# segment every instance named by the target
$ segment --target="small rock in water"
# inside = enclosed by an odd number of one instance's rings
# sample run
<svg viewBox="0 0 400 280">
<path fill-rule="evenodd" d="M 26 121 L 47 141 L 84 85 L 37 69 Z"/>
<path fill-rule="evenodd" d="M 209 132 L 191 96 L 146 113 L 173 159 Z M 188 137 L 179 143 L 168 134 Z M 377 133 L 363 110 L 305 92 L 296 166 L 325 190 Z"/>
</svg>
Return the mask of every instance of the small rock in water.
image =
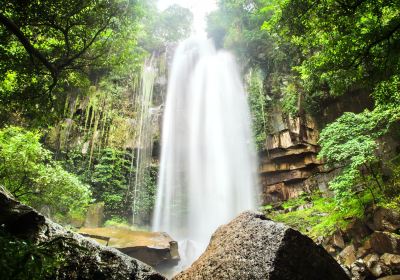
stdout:
<svg viewBox="0 0 400 280">
<path fill-rule="evenodd" d="M 80 228 L 79 233 L 95 240 L 101 244 L 109 246 L 119 250 L 120 251 L 153 267 L 161 266 L 173 266 L 177 264 L 180 259 L 178 251 L 178 244 L 167 234 L 163 232 L 155 232 L 135 231 L 125 228 L 102 227 L 104 228 Z"/>
<path fill-rule="evenodd" d="M 267 219 L 261 213 L 244 212 L 228 224 L 219 227 L 212 237 L 208 248 L 190 268 L 175 276 L 174 280 L 187 280 L 205 279 L 209 280 L 236 279 L 244 280 L 248 279 L 279 280 L 344 280 L 349 278 L 340 266 L 322 247 L 317 245 L 309 238 L 281 223 L 277 223 Z"/>
</svg>

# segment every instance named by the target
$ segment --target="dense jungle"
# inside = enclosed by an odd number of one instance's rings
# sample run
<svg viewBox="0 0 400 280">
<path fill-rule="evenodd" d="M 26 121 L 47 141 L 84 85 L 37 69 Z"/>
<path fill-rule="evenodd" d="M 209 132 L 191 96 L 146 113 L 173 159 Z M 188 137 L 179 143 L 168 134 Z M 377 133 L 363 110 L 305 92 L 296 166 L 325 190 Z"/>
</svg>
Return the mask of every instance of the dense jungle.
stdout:
<svg viewBox="0 0 400 280">
<path fill-rule="evenodd" d="M 164 149 L 171 149 L 163 139 L 168 127 L 165 123 L 175 61 L 181 42 L 199 32 L 193 26 L 199 5 L 186 6 L 178 1 L 161 10 L 155 0 L 0 0 L 0 249 L 0 279 L 165 279 L 179 273 L 174 279 L 400 279 L 400 0 L 218 0 L 213 2 L 215 7 L 206 13 L 204 35 L 214 42 L 216 54 L 223 49 L 234 55 L 250 116 L 256 168 L 257 183 L 249 193 L 255 192 L 254 205 L 255 216 L 244 214 L 216 231 L 204 254 L 187 270 L 179 269 L 171 273 L 170 267 L 184 259 L 178 234 L 153 226 L 159 196 L 168 196 L 169 192 L 160 192 Z M 223 126 L 240 128 L 239 111 L 222 110 L 214 118 L 227 119 Z M 274 270 L 258 271 L 268 260 L 274 240 L 271 236 L 276 236 L 282 244 L 273 263 Z M 322 269 L 318 277 L 306 263 L 303 271 L 291 263 L 306 254 Z M 209 219 L 221 211 L 201 202 L 196 207 Z M 234 255 L 224 261 L 214 256 L 222 247 Z M 222 205 L 231 203 L 214 186 L 211 190 Z M 230 96 L 206 104 L 210 108 L 222 103 L 231 105 Z M 246 167 L 242 150 L 232 149 L 227 154 L 237 154 L 243 161 L 238 170 Z M 226 173 L 218 173 L 222 179 L 233 176 L 231 165 L 225 163 Z M 185 88 L 186 99 L 196 100 L 195 89 Z M 184 73 L 191 73 L 191 66 L 182 71 L 181 84 L 190 84 Z M 234 188 L 225 190 L 236 194 L 236 206 L 244 196 Z M 97 247 L 86 237 L 118 250 Z M 222 137 L 220 151 L 233 140 Z M 225 241 L 237 234 L 241 239 L 239 243 Z M 201 180 L 205 166 L 195 166 Z M 247 229 L 254 219 L 263 224 Z M 160 231 L 165 231 L 172 236 L 152 236 Z M 201 45 L 193 60 L 201 59 Z M 201 222 L 187 213 L 186 220 Z M 188 182 L 190 175 L 176 172 Z M 239 257 L 252 260 L 245 266 Z M 187 205 L 178 211 L 191 213 Z M 197 188 L 208 185 L 205 179 Z M 175 145 L 185 146 L 184 140 Z M 155 247 L 164 249 L 153 253 Z M 190 115 L 198 111 L 188 109 Z M 191 201 L 189 194 L 183 201 Z M 235 258 L 240 264 L 230 263 Z M 164 214 L 169 208 L 161 208 Z"/>
</svg>

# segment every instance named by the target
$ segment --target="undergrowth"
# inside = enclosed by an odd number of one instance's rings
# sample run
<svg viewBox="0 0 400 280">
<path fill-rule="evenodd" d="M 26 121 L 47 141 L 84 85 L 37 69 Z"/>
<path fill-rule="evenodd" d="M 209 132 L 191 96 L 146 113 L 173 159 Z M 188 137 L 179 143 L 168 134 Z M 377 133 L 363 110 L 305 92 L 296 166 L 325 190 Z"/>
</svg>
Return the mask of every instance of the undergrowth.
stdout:
<svg viewBox="0 0 400 280">
<path fill-rule="evenodd" d="M 372 196 L 365 192 L 356 199 L 352 199 L 346 202 L 346 204 L 338 206 L 332 197 L 322 197 L 321 193 L 317 192 L 310 195 L 304 195 L 298 198 L 286 201 L 282 206 L 284 210 L 278 211 L 274 210 L 268 205 L 263 208 L 267 216 L 273 220 L 284 223 L 296 229 L 315 240 L 321 237 L 328 236 L 338 229 L 345 229 L 353 218 L 363 218 L 366 209 L 372 202 Z"/>
</svg>

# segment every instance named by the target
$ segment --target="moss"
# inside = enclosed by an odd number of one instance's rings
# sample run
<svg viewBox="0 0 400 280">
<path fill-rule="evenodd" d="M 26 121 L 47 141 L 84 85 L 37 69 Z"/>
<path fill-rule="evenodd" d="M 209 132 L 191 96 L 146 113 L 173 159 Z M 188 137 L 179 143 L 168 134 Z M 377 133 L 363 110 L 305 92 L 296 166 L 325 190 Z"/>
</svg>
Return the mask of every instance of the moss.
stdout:
<svg viewBox="0 0 400 280">
<path fill-rule="evenodd" d="M 21 240 L 14 237 L 5 232 L 4 230 L 0 229 L 0 248 L 2 248 L 2 254 L 0 260 L 0 279 L 17 279 L 21 280 L 25 279 L 29 280 L 50 279 L 56 279 L 58 269 L 63 265 L 65 261 L 61 255 L 57 242 L 46 242 L 38 244 L 34 244 L 27 241 Z"/>
<path fill-rule="evenodd" d="M 126 218 L 120 217 L 114 217 L 104 222 L 104 226 L 107 227 L 125 228 L 130 228 L 129 222 L 128 222 Z"/>
<path fill-rule="evenodd" d="M 303 205 L 304 205 L 308 200 L 312 207 L 305 209 L 301 209 L 284 213 L 278 211 L 274 211 L 267 213 L 267 216 L 275 221 L 282 222 L 296 229 L 315 240 L 320 237 L 328 236 L 338 229 L 345 229 L 351 220 L 356 217 L 361 218 L 364 216 L 364 209 L 372 202 L 372 197 L 367 193 L 363 194 L 359 199 L 354 199 L 347 201 L 345 205 L 337 206 L 337 205 L 333 198 L 325 197 L 321 197 L 321 193 L 314 193 L 314 194 L 287 201 L 282 205 L 286 209 Z"/>
</svg>

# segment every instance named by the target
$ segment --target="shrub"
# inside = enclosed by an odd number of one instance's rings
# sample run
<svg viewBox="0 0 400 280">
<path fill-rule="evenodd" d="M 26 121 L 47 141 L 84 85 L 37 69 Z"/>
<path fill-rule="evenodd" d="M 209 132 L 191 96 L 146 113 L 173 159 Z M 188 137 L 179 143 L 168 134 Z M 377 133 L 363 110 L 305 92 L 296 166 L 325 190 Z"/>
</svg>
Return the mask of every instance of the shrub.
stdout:
<svg viewBox="0 0 400 280">
<path fill-rule="evenodd" d="M 76 215 L 85 212 L 86 208 L 91 200 L 91 193 L 88 186 L 81 183 L 76 176 L 64 170 L 59 163 L 53 160 L 51 152 L 45 149 L 39 141 L 40 137 L 39 133 L 32 131 L 28 131 L 22 128 L 10 126 L 0 130 L 0 184 L 4 186 L 11 194 L 24 203 L 39 209 L 45 206 L 49 207 L 51 212 L 54 216 L 67 218 L 71 215 Z"/>
</svg>

